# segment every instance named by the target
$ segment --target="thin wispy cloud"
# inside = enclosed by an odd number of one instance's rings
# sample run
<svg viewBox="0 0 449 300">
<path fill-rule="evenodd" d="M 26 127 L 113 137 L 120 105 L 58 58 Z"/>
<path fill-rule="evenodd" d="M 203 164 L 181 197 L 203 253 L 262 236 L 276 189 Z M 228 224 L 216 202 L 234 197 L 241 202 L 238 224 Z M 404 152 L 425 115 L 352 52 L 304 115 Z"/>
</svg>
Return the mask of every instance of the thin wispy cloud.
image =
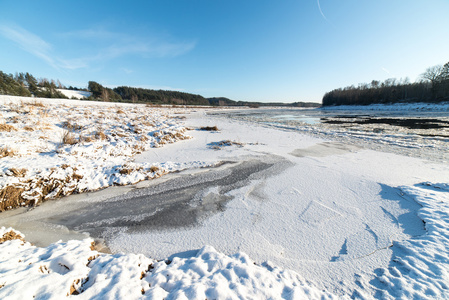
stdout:
<svg viewBox="0 0 449 300">
<path fill-rule="evenodd" d="M 12 27 L 10 26 L 0 25 L 0 33 L 1 35 L 17 44 L 20 48 L 40 58 L 45 61 L 49 64 L 56 68 L 58 67 L 55 61 L 51 56 L 52 46 L 48 43 L 38 36 L 20 27 L 16 26 Z"/>
<path fill-rule="evenodd" d="M 160 39 L 152 38 L 144 38 L 117 33 L 101 29 L 91 29 L 64 33 L 59 35 L 60 38 L 67 38 L 76 39 L 82 42 L 88 40 L 95 40 L 97 44 L 91 52 L 84 56 L 72 58 L 64 58 L 55 51 L 53 46 L 37 35 L 18 26 L 13 27 L 9 26 L 0 25 L 0 35 L 16 43 L 19 47 L 28 52 L 43 60 L 56 69 L 64 69 L 71 70 L 90 67 L 97 62 L 102 62 L 129 55 L 137 55 L 145 58 L 152 57 L 174 57 L 185 54 L 195 48 L 196 41 L 184 42 L 172 42 Z"/>
<path fill-rule="evenodd" d="M 333 24 L 331 23 L 323 12 L 320 4 L 320 0 L 317 0 L 317 5 L 320 13 L 324 20 L 333 26 Z"/>
<path fill-rule="evenodd" d="M 168 39 L 153 37 L 143 37 L 109 31 L 102 28 L 90 29 L 67 32 L 63 34 L 64 37 L 74 39 L 95 41 L 105 45 L 101 46 L 98 54 L 107 58 L 113 58 L 124 55 L 131 54 L 135 54 L 148 55 L 162 57 L 175 57 L 186 53 L 194 49 L 196 45 L 196 41 L 178 42 L 173 42 Z"/>
<path fill-rule="evenodd" d="M 388 74 L 390 74 L 390 71 L 384 67 L 381 68 L 381 69 Z"/>
</svg>

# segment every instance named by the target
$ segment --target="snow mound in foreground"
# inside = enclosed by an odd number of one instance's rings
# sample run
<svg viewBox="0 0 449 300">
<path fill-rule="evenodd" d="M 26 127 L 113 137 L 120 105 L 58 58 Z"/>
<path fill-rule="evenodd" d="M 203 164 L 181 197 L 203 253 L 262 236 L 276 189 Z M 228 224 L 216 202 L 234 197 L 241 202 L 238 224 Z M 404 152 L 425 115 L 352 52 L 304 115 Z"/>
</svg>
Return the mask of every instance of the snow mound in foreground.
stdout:
<svg viewBox="0 0 449 300">
<path fill-rule="evenodd" d="M 38 248 L 20 239 L 14 239 L 0 243 L 0 299 L 58 299 L 73 295 L 81 299 L 139 299 L 143 298 L 156 299 L 271 299 L 302 299 L 306 298 L 321 299 L 329 299 L 336 298 L 304 283 L 296 272 L 283 270 L 270 266 L 268 262 L 262 266 L 255 265 L 246 254 L 241 253 L 230 256 L 217 252 L 213 247 L 207 246 L 199 250 L 196 256 L 188 258 L 175 258 L 171 261 L 158 261 L 137 254 L 101 254 L 93 249 L 93 239 L 88 239 L 81 241 L 58 242 L 46 248 Z M 23 238 L 19 232 L 1 227 L 0 235 L 13 234 Z"/>
<path fill-rule="evenodd" d="M 375 289 L 377 298 L 388 299 L 449 299 L 449 185 L 445 183 L 435 184 L 427 182 L 413 186 L 401 187 L 403 197 L 410 201 L 415 201 L 423 206 L 418 212 L 418 216 L 423 220 L 427 234 L 393 244 L 393 258 L 388 268 L 378 269 L 376 273 L 377 277 L 371 282 Z"/>
</svg>

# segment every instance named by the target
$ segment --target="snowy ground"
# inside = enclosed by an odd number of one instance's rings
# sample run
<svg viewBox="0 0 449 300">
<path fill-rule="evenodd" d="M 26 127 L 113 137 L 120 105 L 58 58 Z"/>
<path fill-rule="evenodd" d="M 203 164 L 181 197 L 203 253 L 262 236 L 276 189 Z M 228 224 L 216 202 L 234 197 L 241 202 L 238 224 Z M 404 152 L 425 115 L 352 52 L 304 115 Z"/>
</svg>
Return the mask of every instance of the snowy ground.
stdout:
<svg viewBox="0 0 449 300">
<path fill-rule="evenodd" d="M 206 115 L 203 111 L 188 114 L 183 126 L 176 119 L 177 126 L 185 127 L 218 126 L 219 132 L 190 131 L 191 139 L 179 141 L 161 148 L 151 148 L 134 157 L 134 164 L 161 164 L 169 161 L 188 170 L 130 187 L 116 187 L 93 193 L 74 195 L 55 201 L 47 201 L 33 211 L 22 208 L 1 213 L 0 225 L 13 227 L 25 233 L 26 240 L 44 248 L 37 247 L 18 241 L 7 241 L 0 245 L 0 297 L 10 296 L 20 300 L 26 295 L 45 298 L 66 296 L 72 287 L 83 298 L 147 297 L 156 299 L 215 298 L 340 298 L 427 299 L 449 298 L 449 231 L 449 169 L 447 164 L 365 149 L 357 145 L 317 138 L 286 128 L 281 129 Z M 89 248 L 92 240 L 68 241 L 73 238 L 84 239 L 80 231 L 88 232 L 95 239 L 101 238 L 114 254 L 102 254 L 88 264 L 88 259 L 99 254 Z M 190 169 L 198 166 L 220 166 L 208 169 Z M 59 238 L 65 240 L 52 245 Z"/>
<path fill-rule="evenodd" d="M 72 99 L 72 98 L 81 99 L 87 98 L 91 96 L 92 94 L 89 92 L 85 91 L 81 91 L 62 89 L 58 89 L 58 91 L 59 91 L 69 98 Z"/>
</svg>

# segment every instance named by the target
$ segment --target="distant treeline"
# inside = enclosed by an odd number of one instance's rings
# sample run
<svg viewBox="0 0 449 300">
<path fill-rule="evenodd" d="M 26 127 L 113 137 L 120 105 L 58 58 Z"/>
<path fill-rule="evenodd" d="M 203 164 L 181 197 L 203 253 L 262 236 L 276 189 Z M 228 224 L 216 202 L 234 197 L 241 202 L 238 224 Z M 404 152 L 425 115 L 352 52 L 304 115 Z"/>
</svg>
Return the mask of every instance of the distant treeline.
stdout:
<svg viewBox="0 0 449 300">
<path fill-rule="evenodd" d="M 224 97 L 215 97 L 213 98 L 208 98 L 210 105 L 215 106 L 248 106 L 253 108 L 264 107 L 299 107 L 312 108 L 322 106 L 318 103 L 306 102 L 282 103 L 275 102 L 271 103 L 257 102 L 239 101 L 235 101 Z"/>
<path fill-rule="evenodd" d="M 300 102 L 292 103 L 271 103 L 240 101 L 235 101 L 224 97 L 206 98 L 200 95 L 176 91 L 164 90 L 156 90 L 123 86 L 112 88 L 105 87 L 94 81 L 88 81 L 88 89 L 84 89 L 70 86 L 66 87 L 58 80 L 49 80 L 45 78 L 36 79 L 32 74 L 26 73 L 7 74 L 0 71 L 0 94 L 18 96 L 29 96 L 48 98 L 69 98 L 56 89 L 66 89 L 78 91 L 89 91 L 92 96 L 82 99 L 89 100 L 119 102 L 144 103 L 160 105 L 160 104 L 175 105 L 191 105 L 214 106 L 247 106 L 255 108 L 265 106 L 308 107 L 317 107 L 321 104 Z"/>
<path fill-rule="evenodd" d="M 373 80 L 371 83 L 366 83 L 360 84 L 356 87 L 352 86 L 344 88 L 336 89 L 324 95 L 322 101 L 323 106 L 338 105 L 364 105 L 409 102 L 438 102 L 449 101 L 449 62 L 442 66 L 441 65 L 428 68 L 421 76 L 420 81 L 411 84 L 408 79 L 401 80 L 393 79 L 388 79 L 383 82 Z"/>
<path fill-rule="evenodd" d="M 17 73 L 14 75 L 5 73 L 0 70 L 0 94 L 18 96 L 24 96 L 28 97 L 32 96 L 46 98 L 68 98 L 56 89 L 61 88 L 65 88 L 59 81 L 51 80 L 44 78 L 37 79 L 32 75 L 28 73 Z"/>
</svg>

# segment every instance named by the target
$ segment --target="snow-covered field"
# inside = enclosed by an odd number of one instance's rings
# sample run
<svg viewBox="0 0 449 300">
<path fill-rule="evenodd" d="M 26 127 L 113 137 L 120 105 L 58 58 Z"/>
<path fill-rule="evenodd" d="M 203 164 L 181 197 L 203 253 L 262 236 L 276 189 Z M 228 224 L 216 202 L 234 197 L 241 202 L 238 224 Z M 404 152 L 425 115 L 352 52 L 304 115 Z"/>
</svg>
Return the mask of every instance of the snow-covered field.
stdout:
<svg viewBox="0 0 449 300">
<path fill-rule="evenodd" d="M 148 162 L 137 164 L 133 162 L 135 155 L 151 148 L 160 147 L 166 144 L 189 138 L 177 115 L 179 109 L 162 109 L 138 105 L 116 104 L 71 100 L 37 99 L 1 96 L 0 101 L 0 190 L 0 211 L 20 206 L 26 206 L 69 194 L 96 190 L 113 185 L 125 185 L 160 176 L 167 173 L 193 167 L 202 167 L 207 166 L 200 162 L 191 162 L 187 165 L 182 163 L 160 162 Z"/>
<path fill-rule="evenodd" d="M 90 97 L 92 94 L 89 92 L 85 91 L 81 91 L 62 89 L 58 89 L 58 91 L 59 91 L 69 98 L 71 99 L 73 98 L 82 99 Z"/>
<path fill-rule="evenodd" d="M 103 154 L 74 156 L 90 143 L 107 143 L 101 140 L 60 146 L 61 137 L 55 138 L 39 156 L 29 149 L 37 149 L 34 139 L 16 151 L 15 156 L 0 158 L 4 174 L 0 179 L 12 177 L 5 169 L 14 167 L 31 169 L 31 165 L 61 169 L 65 159 L 81 171 L 86 164 L 105 165 L 81 174 L 95 182 L 92 174 L 108 177 L 108 170 L 117 170 L 105 186 L 114 184 L 115 178 L 123 176 L 127 184 L 140 180 L 140 167 L 121 174 L 116 168 L 125 164 L 136 166 L 175 166 L 164 170 L 186 170 L 129 187 L 116 187 L 45 202 L 35 209 L 20 208 L 1 213 L 0 226 L 4 226 L 0 235 L 10 232 L 10 226 L 23 232 L 26 240 L 38 246 L 16 240 L 3 242 L 0 246 L 0 298 L 21 299 L 34 296 L 38 299 L 60 298 L 70 294 L 80 298 L 221 299 L 305 299 L 335 298 L 388 299 L 449 299 L 449 168 L 447 163 L 364 149 L 359 145 L 305 135 L 294 128 L 280 128 L 208 115 L 202 110 L 159 108 L 86 102 L 76 102 L 68 108 L 68 99 L 59 103 L 54 101 L 48 104 L 57 113 L 48 118 L 61 133 L 64 113 L 73 112 L 85 131 L 76 134 L 91 136 L 97 131 L 80 117 L 87 111 L 94 115 L 100 112 L 114 120 L 104 122 L 104 133 L 118 140 L 115 124 L 126 116 L 117 110 L 127 111 L 124 132 L 148 117 L 155 126 L 144 130 L 149 139 L 139 154 L 131 152 L 115 163 L 116 156 Z M 159 140 L 151 133 L 204 127 L 218 126 L 219 131 L 189 130 L 190 139 L 183 139 L 163 147 L 154 147 Z M 36 133 L 22 129 L 27 121 L 19 121 L 14 132 L 1 132 L 2 142 L 10 146 L 20 143 L 20 138 L 8 144 L 9 139 Z M 92 238 L 103 241 L 113 254 L 99 253 L 91 248 Z M 13 120 L 9 100 L 3 102 L 5 125 Z M 142 141 L 129 132 L 123 143 L 132 147 Z M 13 162 L 26 158 L 28 163 L 17 166 Z M 90 239 L 78 232 L 90 233 Z M 183 114 L 188 118 L 172 118 Z"/>
</svg>

